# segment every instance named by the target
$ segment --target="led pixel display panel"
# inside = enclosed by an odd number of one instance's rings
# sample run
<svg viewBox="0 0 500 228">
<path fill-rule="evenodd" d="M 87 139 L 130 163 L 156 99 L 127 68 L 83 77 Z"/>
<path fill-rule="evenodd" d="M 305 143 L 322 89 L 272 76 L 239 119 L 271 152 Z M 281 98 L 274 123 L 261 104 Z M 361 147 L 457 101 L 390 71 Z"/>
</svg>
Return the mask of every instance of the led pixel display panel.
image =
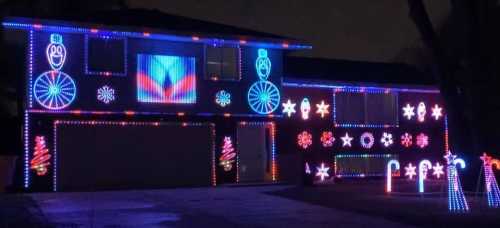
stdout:
<svg viewBox="0 0 500 228">
<path fill-rule="evenodd" d="M 137 54 L 137 98 L 139 102 L 152 103 L 196 104 L 196 72 L 195 67 L 196 61 L 194 57 L 156 55 L 144 54 Z"/>
</svg>

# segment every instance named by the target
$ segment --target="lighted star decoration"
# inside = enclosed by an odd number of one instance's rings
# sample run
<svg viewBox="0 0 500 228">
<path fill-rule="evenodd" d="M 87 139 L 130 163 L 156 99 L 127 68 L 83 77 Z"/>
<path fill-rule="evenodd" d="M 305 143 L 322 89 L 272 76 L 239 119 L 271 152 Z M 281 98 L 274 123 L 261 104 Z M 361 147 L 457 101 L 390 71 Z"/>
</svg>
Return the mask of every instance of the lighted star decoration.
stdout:
<svg viewBox="0 0 500 228">
<path fill-rule="evenodd" d="M 414 178 L 413 177 L 417 175 L 416 172 L 416 166 L 414 166 L 410 163 L 409 162 L 408 166 L 405 167 L 405 176 L 408 176 L 410 180 Z"/>
<path fill-rule="evenodd" d="M 452 164 L 457 158 L 457 155 L 453 155 L 449 150 L 445 155 L 444 157 L 446 160 L 448 165 Z"/>
<path fill-rule="evenodd" d="M 410 105 L 411 104 L 407 104 L 406 106 L 402 108 L 403 110 L 403 116 L 404 116 L 409 120 L 411 120 L 412 117 L 415 116 L 415 112 L 414 111 L 415 107 Z"/>
<path fill-rule="evenodd" d="M 294 113 L 296 113 L 295 107 L 296 105 L 296 103 L 292 103 L 290 99 L 288 99 L 287 102 L 282 104 L 283 108 L 283 111 L 282 112 L 287 114 L 288 118 L 289 117 Z"/>
<path fill-rule="evenodd" d="M 491 165 L 492 161 L 492 157 L 487 155 L 486 153 L 483 153 L 482 157 L 481 155 L 480 158 L 486 166 L 489 165 Z"/>
<path fill-rule="evenodd" d="M 326 102 L 323 101 L 322 100 L 320 104 L 316 104 L 317 109 L 316 113 L 319 114 L 320 114 L 321 118 L 324 118 L 325 115 L 329 113 L 328 109 L 330 105 L 324 103 Z"/>
<path fill-rule="evenodd" d="M 419 146 L 421 148 L 426 148 L 424 147 L 428 146 L 429 142 L 429 137 L 423 133 L 420 133 L 416 138 L 416 142 L 417 146 Z"/>
<path fill-rule="evenodd" d="M 441 118 L 443 114 L 442 113 L 442 107 L 439 107 L 436 103 L 435 106 L 431 108 L 432 113 L 431 116 L 432 116 L 436 119 L 434 120 L 439 120 L 440 116 Z"/>
<path fill-rule="evenodd" d="M 391 133 L 384 132 L 381 138 L 381 143 L 386 147 L 388 147 L 393 144 L 393 138 Z"/>
<path fill-rule="evenodd" d="M 298 145 L 304 149 L 307 149 L 311 144 L 312 146 L 312 135 L 306 131 L 304 131 L 297 136 L 297 141 Z"/>
<path fill-rule="evenodd" d="M 343 140 L 343 145 L 341 146 L 346 147 L 346 146 L 350 147 L 353 145 L 351 145 L 351 141 L 353 140 L 353 137 L 350 137 L 347 132 L 346 132 L 345 136 L 341 137 L 342 142 Z"/>
<path fill-rule="evenodd" d="M 319 179 L 322 181 L 324 181 L 325 177 L 329 177 L 329 176 L 328 172 L 330 168 L 325 166 L 324 162 L 323 164 L 322 162 L 320 167 L 316 167 L 317 171 L 316 174 L 316 176 L 321 178 Z"/>
<path fill-rule="evenodd" d="M 435 166 L 433 166 L 433 175 L 438 179 L 442 176 L 440 175 L 444 175 L 443 166 L 438 162 L 437 161 Z"/>
<path fill-rule="evenodd" d="M 401 137 L 401 144 L 406 147 L 410 147 L 412 144 L 413 143 L 412 139 L 412 135 L 408 133 L 404 133 Z"/>
</svg>

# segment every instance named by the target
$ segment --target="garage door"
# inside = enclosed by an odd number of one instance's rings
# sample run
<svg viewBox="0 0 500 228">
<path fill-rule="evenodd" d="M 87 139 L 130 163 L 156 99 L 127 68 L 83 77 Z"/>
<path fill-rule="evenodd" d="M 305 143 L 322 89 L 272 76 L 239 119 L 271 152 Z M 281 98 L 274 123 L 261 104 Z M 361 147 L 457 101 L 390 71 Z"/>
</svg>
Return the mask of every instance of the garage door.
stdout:
<svg viewBox="0 0 500 228">
<path fill-rule="evenodd" d="M 58 124 L 56 134 L 57 157 L 56 186 L 59 191 L 84 191 L 122 189 L 157 188 L 184 186 L 207 186 L 212 184 L 213 125 L 209 124 L 153 123 L 102 122 L 86 121 L 76 123 L 68 121 Z"/>
</svg>

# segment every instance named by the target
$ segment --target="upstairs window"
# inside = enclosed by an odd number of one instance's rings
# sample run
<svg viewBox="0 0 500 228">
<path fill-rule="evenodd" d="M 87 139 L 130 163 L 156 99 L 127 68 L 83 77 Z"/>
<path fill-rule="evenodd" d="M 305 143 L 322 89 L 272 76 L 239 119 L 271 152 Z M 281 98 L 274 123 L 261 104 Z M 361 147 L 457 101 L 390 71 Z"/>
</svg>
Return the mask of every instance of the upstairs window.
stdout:
<svg viewBox="0 0 500 228">
<path fill-rule="evenodd" d="M 334 97 L 336 105 L 334 120 L 336 124 L 359 125 L 380 125 L 397 126 L 398 122 L 397 95 L 396 93 L 373 93 L 351 92 L 336 92 Z"/>
<path fill-rule="evenodd" d="M 205 46 L 206 72 L 205 79 L 217 81 L 217 80 L 226 81 L 238 81 L 241 79 L 240 68 L 240 49 L 237 47 L 224 47 Z"/>
</svg>

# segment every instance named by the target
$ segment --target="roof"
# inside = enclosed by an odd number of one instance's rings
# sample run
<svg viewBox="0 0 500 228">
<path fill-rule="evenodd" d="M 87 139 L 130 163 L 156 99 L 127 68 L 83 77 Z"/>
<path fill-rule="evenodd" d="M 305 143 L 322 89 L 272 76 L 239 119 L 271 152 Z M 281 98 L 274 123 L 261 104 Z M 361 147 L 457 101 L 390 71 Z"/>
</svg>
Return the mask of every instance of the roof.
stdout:
<svg viewBox="0 0 500 228">
<path fill-rule="evenodd" d="M 277 43 L 284 48 L 298 49 L 310 49 L 311 46 L 302 41 L 295 39 L 262 32 L 216 23 L 199 20 L 180 16 L 163 13 L 157 10 L 135 9 L 122 9 L 118 10 L 110 10 L 76 14 L 47 16 L 43 16 L 23 14 L 18 14 L 10 18 L 17 22 L 56 25 L 69 25 L 68 22 L 84 27 L 115 29 L 122 31 L 133 31 L 148 32 L 160 31 L 181 36 L 186 36 L 209 37 L 214 39 L 256 41 L 271 43 Z"/>
<path fill-rule="evenodd" d="M 435 86 L 437 83 L 431 74 L 425 74 L 414 67 L 406 64 L 394 63 L 382 63 L 344 60 L 314 58 L 292 57 L 285 57 L 284 62 L 284 74 L 285 78 L 296 78 L 312 80 L 323 80 L 347 82 L 356 84 L 360 82 L 364 83 L 383 84 L 418 85 L 431 86 Z"/>
</svg>

